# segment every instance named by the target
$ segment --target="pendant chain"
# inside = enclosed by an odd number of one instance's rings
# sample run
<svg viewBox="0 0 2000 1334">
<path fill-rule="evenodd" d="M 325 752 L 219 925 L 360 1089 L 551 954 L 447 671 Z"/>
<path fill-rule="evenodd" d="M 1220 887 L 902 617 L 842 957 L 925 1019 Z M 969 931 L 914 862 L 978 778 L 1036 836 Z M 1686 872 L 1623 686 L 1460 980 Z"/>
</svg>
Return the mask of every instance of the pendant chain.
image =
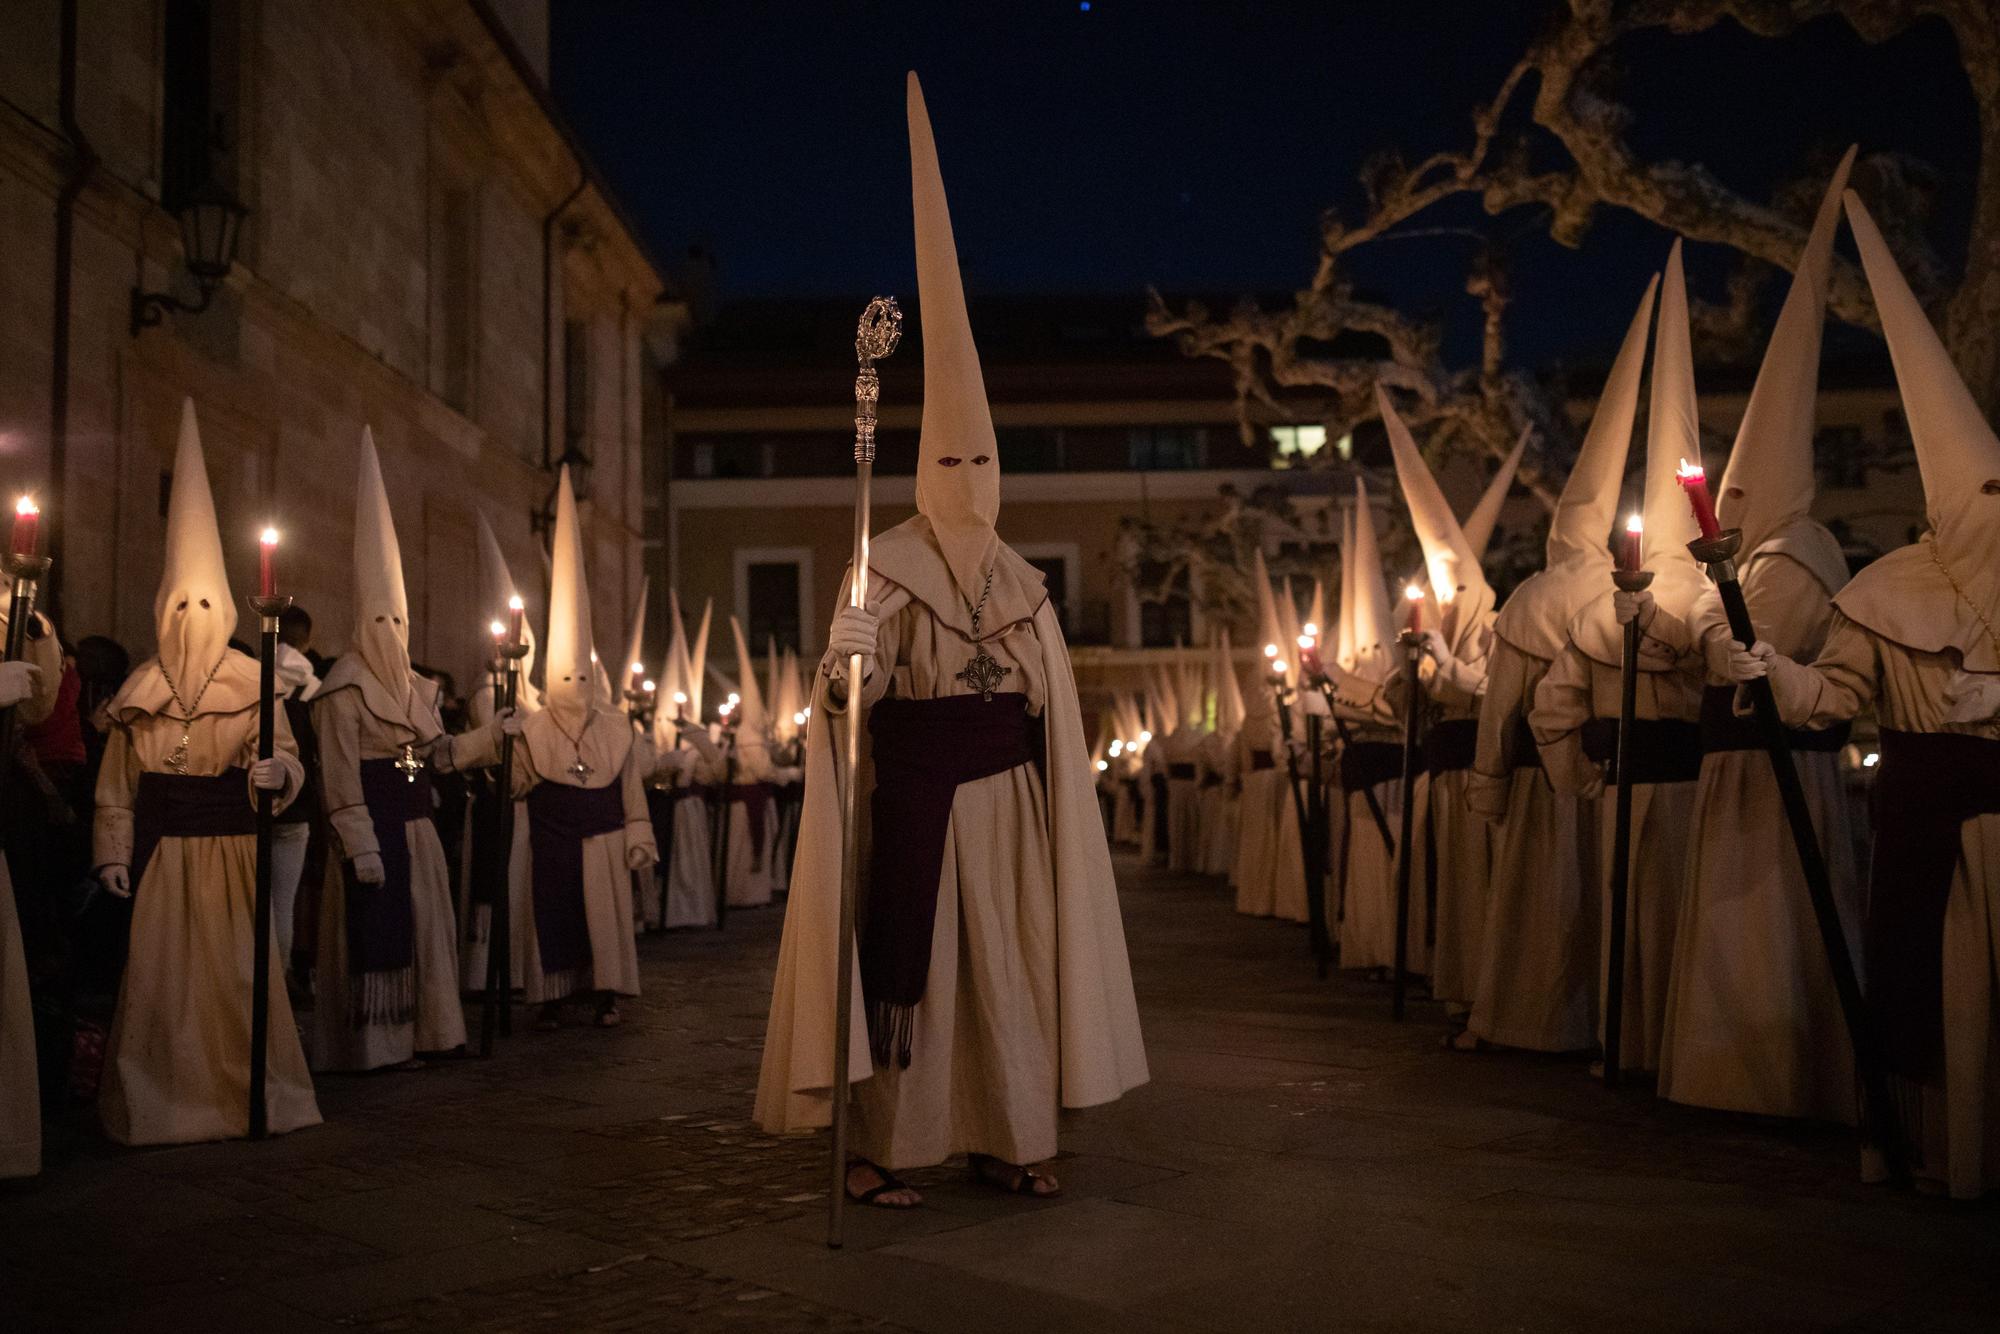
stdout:
<svg viewBox="0 0 2000 1334">
<path fill-rule="evenodd" d="M 590 713 L 586 711 L 583 723 L 574 737 L 565 729 L 552 711 L 549 715 L 550 721 L 571 745 L 576 758 L 573 764 L 565 771 L 580 780 L 588 777 L 594 770 L 583 759 L 581 752 L 581 738 L 587 732 L 590 721 Z"/>
<path fill-rule="evenodd" d="M 192 705 L 183 701 L 171 674 L 167 669 L 163 660 L 159 662 L 160 672 L 167 685 L 174 704 L 183 710 L 179 718 L 183 725 L 183 730 L 175 749 L 165 758 L 166 767 L 178 774 L 185 775 L 187 771 L 187 760 L 191 739 L 191 727 L 202 699 L 227 655 L 226 651 L 211 668 L 197 690 Z"/>
<path fill-rule="evenodd" d="M 990 565 L 985 573 L 981 597 L 976 606 L 961 593 L 961 598 L 970 614 L 972 635 L 976 638 L 979 632 L 982 614 L 990 595 L 994 569 Z"/>
<path fill-rule="evenodd" d="M 1928 540 L 1931 558 L 1952 588 L 1956 596 L 1966 604 L 1983 628 L 1987 639 L 2000 652 L 2000 634 L 1996 634 L 1995 628 L 1978 606 L 1964 591 L 1939 553 L 1934 534 Z"/>
</svg>

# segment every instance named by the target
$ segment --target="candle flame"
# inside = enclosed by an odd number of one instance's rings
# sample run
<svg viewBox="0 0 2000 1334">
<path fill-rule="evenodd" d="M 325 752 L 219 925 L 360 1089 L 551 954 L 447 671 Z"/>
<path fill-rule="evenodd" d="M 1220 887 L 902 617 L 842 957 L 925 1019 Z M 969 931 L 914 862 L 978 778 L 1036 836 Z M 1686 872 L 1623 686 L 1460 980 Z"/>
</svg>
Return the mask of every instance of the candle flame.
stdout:
<svg viewBox="0 0 2000 1334">
<path fill-rule="evenodd" d="M 1319 633 L 1319 628 L 1316 623 L 1308 622 L 1302 626 L 1303 637 L 1310 639 L 1316 639 Z"/>
<path fill-rule="evenodd" d="M 273 527 L 267 526 L 262 531 L 259 542 L 266 546 L 276 546 L 279 541 L 279 532 Z"/>
<path fill-rule="evenodd" d="M 1285 674 L 1287 670 L 1285 662 L 1281 659 L 1274 659 L 1271 664 L 1271 671 L 1274 676 L 1281 676 Z"/>
<path fill-rule="evenodd" d="M 1314 641 L 1311 635 L 1307 634 L 1303 634 L 1298 637 L 1298 646 L 1303 650 L 1310 650 L 1313 646 Z"/>
<path fill-rule="evenodd" d="M 1275 643 L 1268 643 L 1264 649 L 1264 655 L 1268 658 L 1276 658 L 1279 652 L 1279 646 Z"/>
<path fill-rule="evenodd" d="M 644 672 L 644 667 L 642 663 L 635 661 L 630 665 L 630 674 L 638 676 L 642 676 Z"/>
<path fill-rule="evenodd" d="M 656 683 L 651 680 L 644 680 L 641 687 L 644 692 L 650 694 L 656 692 Z"/>
<path fill-rule="evenodd" d="M 802 726 L 805 724 L 806 720 L 805 714 L 801 711 L 794 714 L 793 719 L 795 725 Z"/>
<path fill-rule="evenodd" d="M 677 705 L 685 706 L 689 701 L 688 695 L 683 691 L 676 691 L 674 694 L 674 700 Z"/>
<path fill-rule="evenodd" d="M 727 703 L 731 706 L 735 706 L 741 702 L 741 698 L 738 693 L 732 692 L 727 695 Z"/>
<path fill-rule="evenodd" d="M 499 620 L 490 621 L 489 629 L 491 636 L 497 640 L 503 638 L 505 634 L 505 627 Z"/>
<path fill-rule="evenodd" d="M 1154 738 L 1154 734 L 1149 730 L 1142 730 L 1140 734 L 1140 740 L 1142 744 L 1149 744 Z"/>
<path fill-rule="evenodd" d="M 509 611 L 516 612 L 524 611 L 524 603 L 522 598 L 518 595 L 514 595 L 509 597 L 508 604 Z"/>
<path fill-rule="evenodd" d="M 1691 463 L 1682 457 L 1679 461 L 1676 473 L 1676 479 L 1684 484 L 1691 481 L 1697 481 L 1705 479 L 1705 471 L 1699 463 Z"/>
<path fill-rule="evenodd" d="M 40 508 L 31 496 L 24 494 L 19 498 L 15 507 L 15 514 L 24 517 L 40 515 Z"/>
<path fill-rule="evenodd" d="M 1404 595 L 1409 602 L 1421 602 L 1425 595 L 1421 586 L 1413 582 L 1405 586 Z"/>
<path fill-rule="evenodd" d="M 1644 532 L 1644 524 L 1642 514 L 1635 512 L 1628 516 L 1625 527 L 1627 532 L 1638 534 Z"/>
<path fill-rule="evenodd" d="M 1101 772 L 1108 770 L 1108 761 L 1101 759 L 1096 762 L 1096 769 Z"/>
</svg>

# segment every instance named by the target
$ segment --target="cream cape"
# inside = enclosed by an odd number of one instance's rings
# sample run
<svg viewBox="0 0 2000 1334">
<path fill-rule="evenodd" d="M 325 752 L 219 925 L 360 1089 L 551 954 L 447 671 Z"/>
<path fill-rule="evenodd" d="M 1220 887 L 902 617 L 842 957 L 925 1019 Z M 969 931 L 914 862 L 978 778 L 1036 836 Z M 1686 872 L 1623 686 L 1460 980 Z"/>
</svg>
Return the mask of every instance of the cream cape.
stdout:
<svg viewBox="0 0 2000 1334">
<path fill-rule="evenodd" d="M 980 624 L 983 638 L 1005 625 L 1031 619 L 1041 651 L 1048 699 L 1043 714 L 1048 835 L 1054 863 L 1061 1106 L 1075 1108 L 1107 1103 L 1147 1080 L 1148 1074 L 1115 885 L 1069 658 L 1056 615 L 1034 568 L 1003 543 L 995 548 L 993 592 Z M 816 685 L 806 750 L 806 791 L 754 1112 L 760 1126 L 773 1133 L 807 1130 L 830 1124 L 842 848 L 841 783 L 835 745 L 845 718 L 832 712 L 823 679 Z M 948 627 L 970 627 L 954 582 L 920 515 L 877 539 L 871 549 L 870 571 L 896 583 Z M 850 1076 L 857 1082 L 872 1076 L 857 961 L 852 973 Z"/>
</svg>

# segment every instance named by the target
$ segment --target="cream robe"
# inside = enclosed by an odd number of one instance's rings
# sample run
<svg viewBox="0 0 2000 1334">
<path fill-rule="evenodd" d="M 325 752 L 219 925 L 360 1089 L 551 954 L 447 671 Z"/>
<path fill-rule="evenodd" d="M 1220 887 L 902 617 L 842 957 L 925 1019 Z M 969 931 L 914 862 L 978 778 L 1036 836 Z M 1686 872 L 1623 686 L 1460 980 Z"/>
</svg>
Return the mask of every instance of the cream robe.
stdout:
<svg viewBox="0 0 2000 1334">
<path fill-rule="evenodd" d="M 1483 953 L 1495 837 L 1490 825 L 1470 808 L 1466 795 L 1473 782 L 1472 768 L 1445 771 L 1425 779 L 1426 800 L 1417 808 L 1413 822 L 1412 897 L 1424 901 L 1430 939 L 1428 953 L 1431 990 L 1434 998 L 1466 1007 L 1473 996 Z M 1430 672 L 1426 687 L 1431 709 L 1427 722 L 1477 720 L 1481 698 L 1439 672 Z M 1489 625 L 1461 638 L 1469 647 L 1468 656 L 1459 660 L 1464 669 L 1483 675 L 1490 661 L 1493 638 Z M 1428 878 L 1433 851 L 1437 861 L 1435 900 L 1430 902 Z"/>
<path fill-rule="evenodd" d="M 1396 933 L 1396 857 L 1383 837 L 1363 790 L 1344 794 L 1339 784 L 1337 764 L 1327 766 L 1336 829 L 1328 837 L 1339 842 L 1326 888 L 1328 923 L 1337 921 L 1341 968 L 1394 968 Z M 1351 739 L 1358 743 L 1384 742 L 1400 747 L 1404 736 L 1396 725 L 1398 688 L 1377 685 L 1368 699 L 1340 709 Z M 1405 954 L 1408 971 L 1424 972 L 1424 898 L 1422 881 L 1413 875 Z M 1388 823 L 1391 837 L 1400 837 L 1403 794 L 1400 776 L 1375 784 L 1372 789 Z M 1427 777 L 1419 774 L 1414 794 L 1420 810 L 1427 791 Z M 1329 737 L 1338 735 L 1330 722 L 1324 730 Z"/>
<path fill-rule="evenodd" d="M 1762 750 L 1706 754 L 1688 830 L 1688 878 L 1676 935 L 1658 1091 L 1676 1101 L 1726 1110 L 1854 1123 L 1856 1112 L 1852 1049 L 1782 804 Z M 1832 610 L 1827 587 L 1800 562 L 1760 547 L 1739 568 L 1758 636 L 1795 659 L 1810 660 L 1822 645 Z M 1853 957 L 1859 961 L 1862 890 L 1837 753 L 1799 753 L 1795 758 Z M 1694 630 L 1713 663 L 1731 639 L 1718 597 L 1698 603 Z M 1704 684 L 1722 684 L 1727 677 L 1710 674 Z"/>
<path fill-rule="evenodd" d="M 1236 888 L 1236 911 L 1255 916 L 1273 916 L 1300 923 L 1309 919 L 1302 850 L 1292 789 L 1275 718 L 1270 718 L 1262 729 L 1248 723 L 1237 740 L 1237 765 L 1243 779 L 1239 806 L 1237 853 L 1232 878 Z M 1269 751 L 1274 767 L 1257 770 L 1251 752 L 1259 748 Z"/>
<path fill-rule="evenodd" d="M 1964 823 L 1941 938 L 1945 1070 L 1940 1081 L 1920 1083 L 1891 1076 L 1906 1134 L 1915 1146 L 1914 1173 L 1942 1184 L 1954 1198 L 1971 1199 L 2000 1188 L 2000 976 L 2000 815 L 1984 814 Z M 1818 727 L 1851 719 L 1872 705 L 1882 727 L 1914 732 L 1957 731 L 2000 740 L 2000 717 L 1977 723 L 1950 723 L 1947 693 L 1960 659 L 1956 650 L 1926 653 L 1880 636 L 1839 612 L 1839 595 L 1824 647 L 1810 668 L 1778 658 L 1770 674 L 1782 717 L 1788 725 Z"/>
<path fill-rule="evenodd" d="M 540 783 L 596 788 L 617 784 L 626 821 L 622 828 L 583 839 L 583 907 L 592 956 L 587 975 L 580 978 L 544 972 L 531 907 L 525 914 L 516 938 L 521 942 L 525 971 L 524 994 L 528 1003 L 548 1003 L 582 991 L 634 996 L 641 994 L 636 949 L 631 923 L 631 884 L 627 848 L 640 845 L 658 854 L 646 801 L 640 753 L 625 715 L 593 706 L 579 732 L 567 735 L 553 713 L 545 709 L 527 717 L 516 750 L 513 773 L 516 796 L 523 798 Z M 580 777 L 567 771 L 579 758 L 592 772 Z M 525 806 L 518 807 L 517 828 L 525 828 L 529 818 Z"/>
<path fill-rule="evenodd" d="M 1173 777 L 1175 768 L 1195 767 L 1198 773 L 1198 752 L 1206 735 L 1190 727 L 1182 727 L 1165 738 L 1162 748 L 1167 770 L 1167 868 L 1173 872 L 1196 873 L 1200 868 L 1201 833 L 1200 824 L 1200 791 L 1197 777 Z"/>
<path fill-rule="evenodd" d="M 1236 851 L 1239 798 L 1234 790 L 1237 780 L 1235 734 L 1209 733 L 1198 750 L 1200 845 L 1197 870 L 1206 875 L 1228 876 Z"/>
<path fill-rule="evenodd" d="M 0 855 L 0 1179 L 35 1175 L 40 1169 L 41 1137 L 37 1056 L 27 970 L 13 889 L 4 855 Z M 60 642 L 44 619 L 42 638 L 27 640 L 23 660 L 40 667 L 42 673 L 33 693 L 12 706 L 17 725 L 31 726 L 46 720 L 53 712 L 61 682 L 62 662 Z M 0 642 L 4 642 L 8 621 L 6 602 L 0 599 Z"/>
<path fill-rule="evenodd" d="M 1666 1004 L 1687 861 L 1687 832 L 1693 811 L 1696 782 L 1633 784 L 1631 858 L 1628 884 L 1620 1068 L 1656 1072 L 1664 1033 Z M 1602 781 L 1602 773 L 1583 751 L 1580 728 L 1593 717 L 1617 719 L 1620 709 L 1620 668 L 1585 653 L 1574 632 L 1536 688 L 1529 718 L 1550 780 L 1557 790 L 1581 795 Z M 1700 707 L 1699 676 L 1691 674 L 1686 660 L 1700 655 L 1686 641 L 1686 627 L 1662 614 L 1641 635 L 1635 718 L 1697 720 Z M 1600 950 L 1608 953 L 1610 871 L 1614 841 L 1613 792 L 1605 789 L 1598 820 L 1601 914 Z M 1579 627 L 1595 613 L 1588 607 L 1578 617 Z"/>
<path fill-rule="evenodd" d="M 255 839 L 249 835 L 162 838 L 134 892 L 130 954 L 106 1051 L 99 1110 L 107 1135 L 123 1145 L 152 1145 L 241 1137 L 247 1133 L 255 895 Z M 165 696 L 156 659 L 137 668 L 109 709 L 113 720 L 96 792 L 94 863 L 129 866 L 133 851 L 133 802 L 142 772 L 162 772 L 182 733 L 182 723 L 150 709 Z M 258 741 L 257 663 L 229 650 L 188 729 L 187 772 L 208 776 L 256 762 Z M 289 1001 L 273 930 L 269 972 L 268 1128 L 278 1134 L 319 1123 L 320 1117 Z M 274 804 L 281 809 L 298 794 L 304 776 L 283 708 L 276 710 L 275 752 L 287 779 Z M 254 792 L 245 781 L 245 801 L 254 803 Z"/>
<path fill-rule="evenodd" d="M 484 992 L 487 980 L 491 906 L 475 903 L 472 879 L 475 873 L 472 845 L 474 823 L 467 813 L 458 890 L 459 970 L 460 984 L 469 992 Z M 526 807 L 518 798 L 514 804 L 507 890 L 510 904 L 510 990 L 525 987 L 527 975 L 527 934 L 532 931 L 531 898 L 531 864 Z M 468 717 L 473 727 L 485 727 L 496 714 L 495 692 L 489 680 L 468 699 Z M 539 708 L 531 689 L 517 692 L 521 712 L 530 715 Z M 516 749 L 516 764 L 520 763 L 520 751 Z"/>
<path fill-rule="evenodd" d="M 1116 777 L 1113 800 L 1112 841 L 1119 846 L 1137 846 L 1142 833 L 1142 818 L 1139 804 L 1133 793 L 1132 784 L 1142 780 L 1136 765 L 1128 765 L 1121 759 L 1113 762 L 1113 770 Z"/>
<path fill-rule="evenodd" d="M 893 1170 L 938 1162 L 955 1152 L 978 1151 L 1014 1162 L 1040 1162 L 1056 1152 L 1057 1109 L 1112 1101 L 1148 1077 L 1111 869 L 1071 668 L 1055 614 L 1032 567 L 1003 545 L 997 549 L 994 618 L 980 639 L 987 652 L 1012 671 L 1001 689 L 1024 693 L 1043 721 L 1047 770 L 1025 765 L 957 787 L 948 826 L 926 991 L 913 1012 L 913 1059 L 909 1069 L 875 1069 L 869 1055 L 857 956 L 852 993 L 850 1059 L 855 1088 L 854 1150 Z M 807 800 L 773 993 L 755 1112 L 759 1124 L 772 1133 L 823 1126 L 830 1120 L 842 827 L 834 729 L 815 726 L 809 738 Z M 862 695 L 865 705 L 893 689 L 899 698 L 928 699 L 969 692 L 956 675 L 973 653 L 963 624 L 946 622 L 930 608 L 957 603 L 924 519 L 918 518 L 877 539 L 869 603 L 883 617 L 876 664 Z M 814 702 L 814 721 L 842 716 L 822 680 Z M 918 584 L 929 600 L 912 601 L 908 588 L 887 582 L 891 570 Z"/>
<path fill-rule="evenodd" d="M 1600 803 L 1556 790 L 1534 756 L 1517 756 L 1518 728 L 1551 662 L 1496 637 L 1481 706 L 1478 756 L 1466 791 L 1467 805 L 1496 826 L 1481 954 L 1466 1031 L 1489 1043 L 1545 1052 L 1565 1052 L 1586 1049 L 1596 1041 L 1600 964 L 1600 914 L 1596 816 Z"/>
<path fill-rule="evenodd" d="M 347 883 L 343 864 L 362 854 L 380 852 L 375 831 L 362 795 L 360 762 L 399 758 L 409 746 L 438 773 L 488 766 L 498 760 L 497 729 L 491 724 L 457 737 L 445 735 L 436 709 L 437 683 L 412 672 L 408 698 L 398 702 L 354 654 L 336 664 L 313 704 L 323 795 L 333 836 L 320 902 L 312 1050 L 314 1069 L 356 1071 L 403 1063 L 421 1052 L 446 1052 L 466 1044 L 448 864 L 433 819 L 408 820 L 403 828 L 409 851 L 416 1011 L 406 1023 L 355 1025 L 346 928 Z"/>
<path fill-rule="evenodd" d="M 715 878 L 711 802 L 703 797 L 683 797 L 672 802 L 673 824 L 668 865 L 666 869 L 664 915 L 661 925 L 668 929 L 687 927 L 712 927 L 715 922 Z M 671 768 L 670 788 L 680 792 L 691 786 L 709 786 L 720 780 L 721 765 L 690 746 L 662 753 L 661 760 Z"/>
</svg>

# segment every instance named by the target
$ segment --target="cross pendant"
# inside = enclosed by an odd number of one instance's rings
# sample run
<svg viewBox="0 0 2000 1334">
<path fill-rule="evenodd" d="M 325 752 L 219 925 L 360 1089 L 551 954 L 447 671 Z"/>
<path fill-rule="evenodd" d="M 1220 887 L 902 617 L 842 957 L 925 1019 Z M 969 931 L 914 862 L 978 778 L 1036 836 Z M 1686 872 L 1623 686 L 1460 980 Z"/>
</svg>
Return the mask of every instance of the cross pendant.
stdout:
<svg viewBox="0 0 2000 1334">
<path fill-rule="evenodd" d="M 990 702 L 994 692 L 1011 673 L 1013 669 L 1001 665 L 985 651 L 982 647 L 955 678 L 981 694 L 983 699 Z"/>
<path fill-rule="evenodd" d="M 582 760 L 580 756 L 575 762 L 567 768 L 567 772 L 580 781 L 585 779 L 593 773 L 593 769 Z"/>
<path fill-rule="evenodd" d="M 416 756 L 413 746 L 405 744 L 402 749 L 402 754 L 395 762 L 395 767 L 403 773 L 408 783 L 414 784 L 417 776 L 423 767 L 423 761 Z"/>
</svg>

